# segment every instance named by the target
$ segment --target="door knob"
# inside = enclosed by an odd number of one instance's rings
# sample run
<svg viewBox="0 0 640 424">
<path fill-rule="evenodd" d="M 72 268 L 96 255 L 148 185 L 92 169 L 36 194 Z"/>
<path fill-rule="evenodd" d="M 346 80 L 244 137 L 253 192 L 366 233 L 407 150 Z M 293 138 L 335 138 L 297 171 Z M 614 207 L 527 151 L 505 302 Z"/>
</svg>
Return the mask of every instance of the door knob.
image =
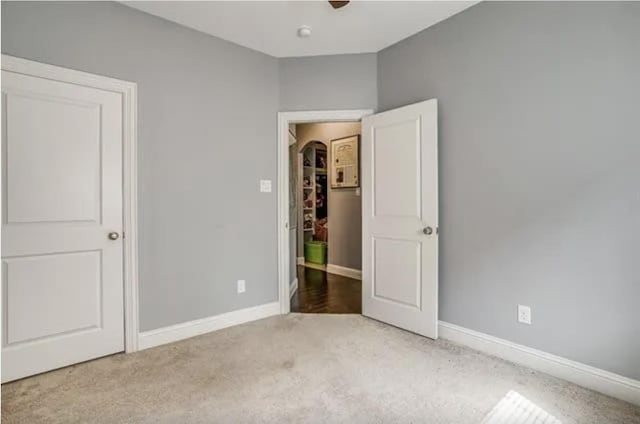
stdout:
<svg viewBox="0 0 640 424">
<path fill-rule="evenodd" d="M 108 234 L 108 238 L 111 240 L 117 240 L 119 238 L 119 234 L 116 232 L 111 232 Z"/>
<path fill-rule="evenodd" d="M 426 235 L 430 235 L 434 232 L 433 231 L 432 227 L 428 226 L 423 229 L 423 233 Z"/>
</svg>

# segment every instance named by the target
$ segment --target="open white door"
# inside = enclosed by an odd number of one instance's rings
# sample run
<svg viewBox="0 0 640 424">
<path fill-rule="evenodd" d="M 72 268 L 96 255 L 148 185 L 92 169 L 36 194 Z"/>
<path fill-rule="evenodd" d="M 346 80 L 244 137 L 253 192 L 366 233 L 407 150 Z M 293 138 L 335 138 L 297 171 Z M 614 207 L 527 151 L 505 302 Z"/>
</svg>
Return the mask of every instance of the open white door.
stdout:
<svg viewBox="0 0 640 424">
<path fill-rule="evenodd" d="M 362 172 L 361 179 L 363 198 L 363 314 L 370 317 L 433 339 L 437 338 L 438 310 L 438 214 L 437 99 L 423 102 L 365 117 L 362 126 Z"/>
</svg>

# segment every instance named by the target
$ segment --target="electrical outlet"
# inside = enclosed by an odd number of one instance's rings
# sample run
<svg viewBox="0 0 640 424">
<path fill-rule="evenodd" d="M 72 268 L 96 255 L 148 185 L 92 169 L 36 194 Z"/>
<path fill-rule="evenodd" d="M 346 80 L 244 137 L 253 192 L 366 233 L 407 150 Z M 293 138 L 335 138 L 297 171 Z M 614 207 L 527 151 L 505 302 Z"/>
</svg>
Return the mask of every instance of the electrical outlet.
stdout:
<svg viewBox="0 0 640 424">
<path fill-rule="evenodd" d="M 238 280 L 237 283 L 237 292 L 240 293 L 244 293 L 246 290 L 246 284 L 245 280 Z"/>
<path fill-rule="evenodd" d="M 531 325 L 531 309 L 529 306 L 523 305 L 518 305 L 518 322 L 525 324 Z"/>
</svg>

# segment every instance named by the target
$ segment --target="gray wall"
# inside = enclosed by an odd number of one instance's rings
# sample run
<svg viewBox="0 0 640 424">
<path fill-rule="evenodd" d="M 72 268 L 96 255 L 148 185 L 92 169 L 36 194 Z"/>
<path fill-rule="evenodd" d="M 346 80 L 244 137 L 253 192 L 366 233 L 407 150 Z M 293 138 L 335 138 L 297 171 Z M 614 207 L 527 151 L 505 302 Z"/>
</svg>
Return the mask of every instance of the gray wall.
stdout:
<svg viewBox="0 0 640 424">
<path fill-rule="evenodd" d="M 640 320 L 637 309 L 640 298 L 640 88 L 640 3 L 524 3 L 482 3 L 378 53 L 379 106 L 383 110 L 430 98 L 440 99 L 440 313 L 443 320 L 635 378 L 640 380 Z M 531 305 L 533 326 L 516 323 L 516 304 Z"/>
<path fill-rule="evenodd" d="M 258 180 L 276 178 L 276 113 L 278 109 L 278 64 L 276 59 L 151 16 L 116 3 L 60 3 L 2 2 L 2 53 L 136 82 L 139 88 L 140 325 L 143 331 L 277 300 L 276 253 L 276 193 L 260 194 Z M 236 295 L 236 279 L 247 279 L 247 292 L 242 295 Z"/>
<path fill-rule="evenodd" d="M 354 188 L 333 189 L 329 186 L 328 199 L 328 222 L 329 226 L 328 239 L 328 263 L 334 265 L 360 270 L 362 257 L 361 248 L 362 244 L 361 199 Z M 310 141 L 315 140 L 324 142 L 328 147 L 328 162 L 331 163 L 331 140 L 345 137 L 361 133 L 361 122 L 341 122 L 337 123 L 321 123 L 297 124 L 297 137 L 299 146 L 303 146 Z M 303 256 L 302 239 L 298 242 L 299 255 Z"/>
<path fill-rule="evenodd" d="M 280 75 L 280 111 L 308 110 L 351 109 L 376 109 L 377 100 L 376 54 L 338 55 L 279 59 Z"/>
</svg>

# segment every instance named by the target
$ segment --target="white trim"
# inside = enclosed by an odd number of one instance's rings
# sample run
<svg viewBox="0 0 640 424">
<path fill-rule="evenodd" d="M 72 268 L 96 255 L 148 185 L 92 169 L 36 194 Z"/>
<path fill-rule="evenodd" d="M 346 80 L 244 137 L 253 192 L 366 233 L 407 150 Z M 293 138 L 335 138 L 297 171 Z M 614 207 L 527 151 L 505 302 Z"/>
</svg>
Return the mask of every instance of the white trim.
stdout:
<svg viewBox="0 0 640 424">
<path fill-rule="evenodd" d="M 298 278 L 296 278 L 290 283 L 289 295 L 290 299 L 294 295 L 298 288 L 298 282 L 299 284 Z"/>
<path fill-rule="evenodd" d="M 269 317 L 280 313 L 280 306 L 278 301 L 266 304 L 260 305 L 205 318 L 174 325 L 140 333 L 139 338 L 139 350 L 141 350 L 174 342 L 229 327 Z"/>
<path fill-rule="evenodd" d="M 296 144 L 297 140 L 296 136 L 289 129 L 289 146 Z"/>
<path fill-rule="evenodd" d="M 277 154 L 278 159 L 277 170 L 277 182 L 278 204 L 277 208 L 278 248 L 278 288 L 280 308 L 280 313 L 285 314 L 290 312 L 289 292 L 290 288 L 289 263 L 289 225 L 288 221 L 289 215 L 289 163 L 288 159 L 289 149 L 289 124 L 307 122 L 340 122 L 359 121 L 365 116 L 373 114 L 373 110 L 344 110 L 320 111 L 278 112 L 278 125 Z"/>
<path fill-rule="evenodd" d="M 300 257 L 297 257 L 297 265 L 305 265 L 305 260 L 304 256 Z"/>
<path fill-rule="evenodd" d="M 502 339 L 445 322 L 439 321 L 439 333 L 442 338 L 467 346 L 474 349 L 545 373 L 571 382 L 576 384 L 640 406 L 640 381 L 635 380 L 610 372 Z"/>
<path fill-rule="evenodd" d="M 95 88 L 120 93 L 123 99 L 123 214 L 124 282 L 125 352 L 135 352 L 138 347 L 138 308 L 138 269 L 137 206 L 137 83 L 130 82 L 37 62 L 3 54 L 1 60 L 1 66 L 3 70 Z"/>
<path fill-rule="evenodd" d="M 362 280 L 362 271 L 360 270 L 349 268 L 331 264 L 326 264 L 326 272 L 343 276 L 348 277 L 353 279 Z"/>
<path fill-rule="evenodd" d="M 310 262 L 305 262 L 303 266 L 306 268 L 314 269 L 316 270 L 325 271 L 326 273 L 326 265 L 324 264 L 318 264 Z"/>
</svg>

